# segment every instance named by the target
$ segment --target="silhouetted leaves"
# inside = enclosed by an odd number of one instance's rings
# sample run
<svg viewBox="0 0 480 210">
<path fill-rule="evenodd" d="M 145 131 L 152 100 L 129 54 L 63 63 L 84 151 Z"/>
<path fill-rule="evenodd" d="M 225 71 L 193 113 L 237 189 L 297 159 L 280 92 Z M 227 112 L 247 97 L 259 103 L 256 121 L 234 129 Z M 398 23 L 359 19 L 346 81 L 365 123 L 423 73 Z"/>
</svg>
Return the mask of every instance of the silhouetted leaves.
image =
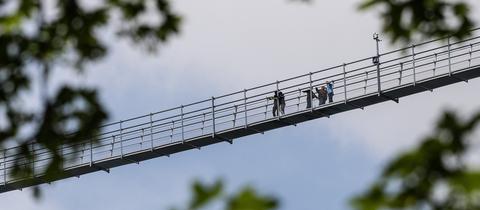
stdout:
<svg viewBox="0 0 480 210">
<path fill-rule="evenodd" d="M 470 30 L 475 26 L 470 13 L 469 5 L 464 1 L 430 0 L 364 0 L 359 7 L 360 10 L 373 10 L 373 8 L 381 7 L 383 11 L 381 15 L 382 19 L 383 31 L 391 38 L 391 42 L 400 42 L 408 43 L 412 41 L 412 37 L 417 34 L 429 39 L 436 37 L 441 37 L 451 35 L 457 39 L 461 39 L 466 37 L 470 34 Z"/>
<path fill-rule="evenodd" d="M 223 183 L 219 180 L 218 180 L 211 186 L 202 184 L 201 182 L 197 181 L 195 181 L 192 187 L 193 195 L 193 196 L 188 209 L 191 210 L 199 209 L 205 205 L 212 200 L 215 199 L 220 196 L 223 191 Z"/>
<path fill-rule="evenodd" d="M 63 164 L 68 160 L 59 152 L 62 145 L 70 146 L 77 151 L 81 142 L 86 140 L 97 133 L 100 125 L 107 117 L 106 112 L 97 97 L 96 90 L 66 85 L 52 94 L 48 90 L 48 79 L 52 68 L 60 69 L 66 67 L 82 72 L 86 63 L 103 59 L 108 52 L 106 44 L 100 38 L 100 33 L 110 26 L 125 38 L 132 40 L 136 43 L 145 43 L 149 50 L 155 49 L 159 43 L 167 41 L 171 36 L 179 31 L 180 17 L 174 13 L 166 0 L 149 1 L 145 0 L 132 1 L 128 0 L 102 0 L 94 7 L 81 6 L 90 1 L 70 0 L 47 1 L 31 0 L 0 0 L 0 7 L 0 87 L 0 117 L 5 117 L 0 128 L 0 148 L 13 142 L 19 147 L 10 176 L 14 178 L 26 178 L 36 174 L 45 174 L 44 179 L 49 180 L 61 175 Z M 35 112 L 25 108 L 25 95 L 35 94 L 30 85 L 34 81 L 39 81 L 43 88 L 38 96 L 42 101 L 42 107 Z M 45 168 L 35 170 L 32 163 L 38 158 L 33 151 L 45 148 L 51 160 Z M 121 25 L 110 24 L 115 14 L 119 14 Z M 155 15 L 148 17 L 151 21 L 144 21 L 143 17 L 152 5 L 149 15 L 153 11 Z M 33 69 L 40 72 L 41 78 L 34 77 L 27 69 Z M 20 130 L 30 130 L 28 135 L 20 134 Z M 34 194 L 38 196 L 40 191 L 36 189 Z"/>
<path fill-rule="evenodd" d="M 132 41 L 137 44 L 143 44 L 148 50 L 153 51 L 156 49 L 156 43 L 167 41 L 171 34 L 177 33 L 179 30 L 179 26 L 181 22 L 181 18 L 177 14 L 173 13 L 168 0 L 155 0 L 155 8 L 160 18 L 160 24 L 142 23 L 139 20 L 141 16 L 146 10 L 146 1 L 113 0 L 108 0 L 114 9 L 119 9 L 122 13 L 123 28 L 119 31 L 119 35 L 128 37 Z"/>
<path fill-rule="evenodd" d="M 446 112 L 439 122 L 433 135 L 426 138 L 418 147 L 395 158 L 386 166 L 380 178 L 363 194 L 354 199 L 352 203 L 357 209 L 364 210 L 389 209 L 449 209 L 453 210 L 468 209 L 480 209 L 480 172 L 468 167 L 465 162 L 465 156 L 470 144 L 469 137 L 475 130 L 480 121 L 480 112 L 467 120 L 462 120 L 452 112 Z"/>
<path fill-rule="evenodd" d="M 188 206 L 187 210 L 197 210 L 202 209 L 210 204 L 214 203 L 218 203 L 222 205 L 225 210 L 272 210 L 277 209 L 278 205 L 278 200 L 270 196 L 260 195 L 254 188 L 250 187 L 244 187 L 239 191 L 231 195 L 225 195 L 223 189 L 223 181 L 217 180 L 216 182 L 210 185 L 206 184 L 202 184 L 201 182 L 197 181 L 193 183 L 191 188 L 192 198 Z M 173 208 L 174 210 L 178 210 L 180 208 Z"/>
<path fill-rule="evenodd" d="M 269 197 L 258 195 L 254 189 L 250 187 L 246 187 L 230 198 L 227 204 L 227 210 L 272 210 L 278 208 L 278 202 L 276 199 Z"/>
</svg>

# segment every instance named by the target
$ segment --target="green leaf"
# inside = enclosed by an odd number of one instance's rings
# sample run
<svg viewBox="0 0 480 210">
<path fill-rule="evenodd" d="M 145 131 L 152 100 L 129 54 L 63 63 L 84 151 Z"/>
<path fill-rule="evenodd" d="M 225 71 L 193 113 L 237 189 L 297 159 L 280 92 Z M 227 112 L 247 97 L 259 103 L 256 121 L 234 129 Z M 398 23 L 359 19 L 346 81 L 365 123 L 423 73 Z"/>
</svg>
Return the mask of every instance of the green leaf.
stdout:
<svg viewBox="0 0 480 210">
<path fill-rule="evenodd" d="M 254 189 L 250 187 L 245 187 L 247 188 L 242 189 L 239 193 L 230 198 L 227 204 L 227 210 L 272 210 L 278 208 L 278 202 L 275 198 L 267 196 L 262 196 L 257 194 L 257 193 Z"/>
<path fill-rule="evenodd" d="M 218 180 L 212 185 L 205 185 L 198 181 L 195 181 L 192 187 L 193 195 L 193 197 L 191 201 L 190 200 L 189 209 L 192 210 L 199 209 L 206 205 L 213 200 L 220 196 L 223 190 L 223 185 L 222 181 Z"/>
<path fill-rule="evenodd" d="M 452 187 L 457 190 L 460 190 L 468 194 L 470 194 L 474 192 L 480 192 L 480 171 L 465 171 L 463 172 L 458 174 L 450 178 L 449 180 Z"/>
</svg>

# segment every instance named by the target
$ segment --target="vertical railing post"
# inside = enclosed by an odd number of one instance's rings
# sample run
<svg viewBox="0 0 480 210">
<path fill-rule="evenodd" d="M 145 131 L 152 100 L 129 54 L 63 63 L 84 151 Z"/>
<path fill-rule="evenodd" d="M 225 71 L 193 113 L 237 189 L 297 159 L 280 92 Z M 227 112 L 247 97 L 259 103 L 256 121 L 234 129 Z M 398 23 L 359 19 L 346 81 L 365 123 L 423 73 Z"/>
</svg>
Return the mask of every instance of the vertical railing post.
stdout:
<svg viewBox="0 0 480 210">
<path fill-rule="evenodd" d="M 267 119 L 268 107 L 269 101 L 267 97 L 266 102 L 264 115 L 264 119 Z"/>
<path fill-rule="evenodd" d="M 368 79 L 368 71 L 365 71 L 365 75 L 364 86 L 364 93 L 365 95 L 367 91 Z"/>
<path fill-rule="evenodd" d="M 183 112 L 184 107 L 185 106 L 181 105 L 181 129 L 182 135 L 181 133 L 182 139 L 182 143 L 186 142 L 185 141 L 184 132 L 184 110 Z"/>
<path fill-rule="evenodd" d="M 413 76 L 413 84 L 415 87 L 416 83 L 416 70 L 415 55 L 415 45 L 413 45 L 411 46 L 412 52 L 412 60 Z"/>
<path fill-rule="evenodd" d="M 449 76 L 451 76 L 451 71 L 452 67 L 451 62 L 451 41 L 449 36 L 447 40 L 448 44 L 448 55 L 449 71 Z"/>
<path fill-rule="evenodd" d="M 346 104 L 348 99 L 347 96 L 347 90 L 346 75 L 346 65 L 344 62 L 343 67 L 343 78 L 344 94 L 344 101 Z"/>
<path fill-rule="evenodd" d="M 248 124 L 247 115 L 248 117 L 247 112 L 247 91 L 248 90 L 244 89 L 244 114 L 245 128 L 247 128 Z"/>
<path fill-rule="evenodd" d="M 3 183 L 5 187 L 7 183 L 7 172 L 6 163 L 7 165 L 6 158 L 7 153 L 6 151 L 8 150 L 4 149 L 3 152 L 3 174 L 4 178 L 3 176 L 4 183 Z"/>
<path fill-rule="evenodd" d="M 377 90 L 379 97 L 382 94 L 381 83 L 380 65 L 380 63 L 378 60 L 377 67 Z"/>
<path fill-rule="evenodd" d="M 93 140 L 94 139 L 90 138 L 90 162 L 89 164 L 91 168 L 93 165 Z"/>
<path fill-rule="evenodd" d="M 141 129 L 142 133 L 141 136 L 140 149 L 144 149 L 142 148 L 144 141 L 144 128 Z"/>
<path fill-rule="evenodd" d="M 124 154 L 123 151 L 123 129 L 122 125 L 123 121 L 120 121 L 120 147 L 121 153 L 121 157 L 122 159 Z"/>
<path fill-rule="evenodd" d="M 216 133 L 215 117 L 215 97 L 212 96 L 211 101 L 212 118 L 212 137 L 215 137 Z"/>
<path fill-rule="evenodd" d="M 435 59 L 434 61 L 433 76 L 437 75 L 436 74 L 436 71 L 438 59 L 438 56 L 436 52 L 434 55 Z"/>
<path fill-rule="evenodd" d="M 403 73 L 404 65 L 401 61 L 400 65 L 399 80 L 399 85 L 403 84 L 402 83 L 402 79 L 403 75 L 402 76 Z"/>
<path fill-rule="evenodd" d="M 149 116 L 150 118 L 150 134 L 151 140 L 150 138 L 151 142 L 151 151 L 153 151 L 154 144 L 153 143 L 153 117 L 151 112 Z"/>
<path fill-rule="evenodd" d="M 276 102 L 277 110 L 276 109 L 277 113 L 277 119 L 280 119 L 280 112 L 281 114 L 280 107 L 280 102 L 279 87 L 279 82 L 277 79 L 276 84 L 277 98 Z"/>
<path fill-rule="evenodd" d="M 472 56 L 473 48 L 473 44 L 470 44 L 469 55 L 469 61 L 468 59 L 469 63 L 469 69 L 471 66 Z"/>
<path fill-rule="evenodd" d="M 204 135 L 205 121 L 205 117 L 206 119 L 205 113 L 201 114 L 203 115 L 202 121 L 202 125 L 201 132 L 202 130 L 202 135 Z"/>
<path fill-rule="evenodd" d="M 301 95 L 301 89 L 298 89 L 298 94 L 299 92 L 298 96 L 297 109 L 297 111 L 300 111 Z"/>
<path fill-rule="evenodd" d="M 32 141 L 31 145 L 32 155 L 33 153 L 32 158 L 31 166 L 32 168 L 32 177 L 35 178 L 35 156 L 36 158 L 34 144 Z M 63 146 L 63 140 L 61 146 L 62 148 Z M 62 157 L 64 157 L 63 155 L 63 151 L 61 151 L 62 153 Z M 62 166 L 63 168 L 63 165 Z"/>
<path fill-rule="evenodd" d="M 237 111 L 237 105 L 234 105 L 234 109 L 233 124 L 233 128 L 235 128 L 236 123 L 237 113 L 238 109 Z"/>
<path fill-rule="evenodd" d="M 175 122 L 176 121 L 172 120 L 171 135 L 170 134 L 171 140 L 172 143 L 173 141 L 174 132 L 175 126 Z"/>
<path fill-rule="evenodd" d="M 309 72 L 309 89 L 310 93 L 309 95 L 310 99 L 309 97 L 310 103 L 310 110 L 313 111 L 313 105 L 314 107 L 313 98 L 313 91 L 312 76 L 312 72 Z"/>
<path fill-rule="evenodd" d="M 62 156 L 63 157 L 65 158 L 63 159 L 67 159 L 69 158 L 65 157 L 65 142 L 64 138 L 65 136 L 66 135 L 62 134 L 61 141 L 61 147 L 60 152 Z M 33 167 L 33 177 L 35 177 L 35 162 L 34 160 Z M 67 161 L 62 161 L 62 169 L 65 168 L 65 162 Z M 33 154 L 35 154 L 35 147 L 32 143 L 32 146 Z"/>
<path fill-rule="evenodd" d="M 83 163 L 83 160 L 85 156 L 85 149 L 86 151 L 85 147 L 86 149 L 86 144 L 85 141 L 82 145 L 82 154 L 80 158 L 81 163 Z"/>
<path fill-rule="evenodd" d="M 113 157 L 114 146 L 115 142 L 115 135 L 112 135 L 111 151 L 111 157 Z"/>
</svg>

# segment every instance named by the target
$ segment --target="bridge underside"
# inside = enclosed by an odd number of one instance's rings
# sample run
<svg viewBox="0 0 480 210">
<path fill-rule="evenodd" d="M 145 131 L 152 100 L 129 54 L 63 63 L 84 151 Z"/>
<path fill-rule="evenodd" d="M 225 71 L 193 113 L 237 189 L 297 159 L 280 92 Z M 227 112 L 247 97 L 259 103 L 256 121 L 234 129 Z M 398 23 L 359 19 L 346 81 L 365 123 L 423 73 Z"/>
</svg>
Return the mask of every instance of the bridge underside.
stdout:
<svg viewBox="0 0 480 210">
<path fill-rule="evenodd" d="M 327 106 L 283 116 L 280 118 L 267 120 L 245 127 L 236 128 L 217 133 L 215 136 L 211 135 L 205 135 L 197 138 L 189 139 L 182 143 L 169 144 L 154 148 L 153 150 L 146 150 L 124 155 L 123 158 L 108 159 L 90 164 L 86 164 L 67 169 L 62 177 L 58 177 L 53 180 L 40 176 L 33 179 L 17 181 L 0 186 L 0 193 L 46 183 L 71 177 L 78 177 L 85 174 L 100 171 L 104 171 L 108 172 L 112 168 L 128 164 L 135 163 L 158 157 L 165 156 L 192 149 L 196 149 L 213 144 L 223 142 L 233 143 L 234 139 L 292 125 L 311 120 L 324 117 L 351 110 L 366 107 L 375 104 L 387 101 L 398 101 L 402 97 L 430 90 L 460 82 L 465 82 L 474 78 L 480 77 L 480 67 L 476 66 L 462 71 L 458 71 L 452 75 L 445 74 L 417 82 L 416 85 L 408 85 L 396 87 L 388 90 L 383 91 L 380 95 L 375 93 L 351 99 L 346 103 L 343 101 L 330 104 Z"/>
</svg>

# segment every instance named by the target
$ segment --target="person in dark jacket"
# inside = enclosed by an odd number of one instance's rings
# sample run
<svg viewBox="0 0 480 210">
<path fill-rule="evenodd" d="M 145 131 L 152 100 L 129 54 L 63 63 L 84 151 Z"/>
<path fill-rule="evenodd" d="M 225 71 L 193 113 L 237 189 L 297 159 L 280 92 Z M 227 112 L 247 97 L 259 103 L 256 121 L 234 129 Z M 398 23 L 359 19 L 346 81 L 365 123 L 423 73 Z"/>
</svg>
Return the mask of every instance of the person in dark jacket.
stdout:
<svg viewBox="0 0 480 210">
<path fill-rule="evenodd" d="M 305 92 L 306 94 L 306 98 L 307 104 L 306 109 L 308 109 L 312 107 L 312 99 L 317 97 L 312 90 L 308 89 L 301 92 Z"/>
<path fill-rule="evenodd" d="M 318 97 L 317 97 L 319 100 L 319 105 L 321 105 L 325 104 L 325 103 L 327 99 L 327 92 L 325 86 L 323 86 L 319 89 L 320 88 L 316 88 L 316 90 Z"/>
<path fill-rule="evenodd" d="M 284 94 L 280 91 L 278 93 L 279 105 L 279 109 L 281 114 L 284 115 L 285 113 L 285 98 Z"/>
<path fill-rule="evenodd" d="M 278 116 L 279 99 L 277 91 L 274 91 L 274 96 L 269 97 L 266 99 L 273 100 L 273 102 L 272 115 L 275 116 L 273 117 Z"/>
</svg>

